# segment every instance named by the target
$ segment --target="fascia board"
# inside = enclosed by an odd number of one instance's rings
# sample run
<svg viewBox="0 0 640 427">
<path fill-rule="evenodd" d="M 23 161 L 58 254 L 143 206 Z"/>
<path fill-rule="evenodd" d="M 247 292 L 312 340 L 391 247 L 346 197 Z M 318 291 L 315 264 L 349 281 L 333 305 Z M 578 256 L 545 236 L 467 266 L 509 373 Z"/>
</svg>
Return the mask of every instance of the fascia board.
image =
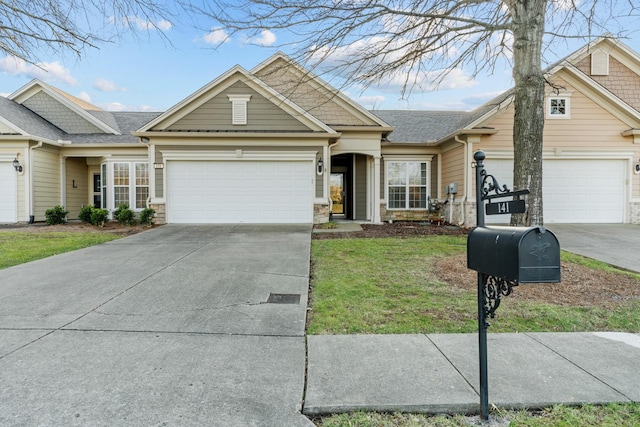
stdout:
<svg viewBox="0 0 640 427">
<path fill-rule="evenodd" d="M 0 117 L 0 123 L 13 130 L 16 134 L 21 134 L 19 135 L 25 136 L 29 135 L 29 133 L 20 128 L 10 121 L 5 118 L 1 116 Z"/>
<path fill-rule="evenodd" d="M 154 127 L 166 123 L 174 122 L 182 118 L 196 109 L 238 81 L 242 81 L 269 100 L 277 99 L 280 105 L 287 106 L 283 109 L 313 130 L 329 133 L 335 133 L 334 130 L 298 106 L 254 76 L 250 74 L 243 68 L 239 66 L 236 66 L 231 69 L 197 91 L 137 131 L 138 132 L 147 132 Z M 234 79 L 234 73 L 239 75 Z"/>
<path fill-rule="evenodd" d="M 579 70 L 572 66 L 568 65 L 563 68 L 562 72 L 557 73 L 557 76 L 564 79 L 575 87 L 581 85 L 584 89 L 588 89 L 581 92 L 588 97 L 622 121 L 631 127 L 638 127 L 640 124 L 640 112 L 591 79 Z M 609 102 L 614 108 L 610 108 L 594 99 L 593 94 L 603 98 Z"/>
<path fill-rule="evenodd" d="M 227 71 L 194 92 L 173 106 L 150 122 L 141 127 L 137 132 L 144 132 L 163 123 L 171 120 L 176 121 L 182 118 L 200 106 L 211 97 L 207 97 L 204 101 L 196 102 L 199 98 L 204 96 L 214 88 L 237 73 L 247 76 L 247 72 L 243 67 L 236 65 Z M 213 94 L 214 96 L 222 90 Z"/>
<path fill-rule="evenodd" d="M 18 103 L 22 103 L 27 99 L 34 95 L 40 90 L 44 91 L 48 95 L 90 123 L 107 133 L 117 135 L 121 135 L 121 133 L 92 115 L 51 88 L 45 83 L 37 79 L 33 79 L 33 80 L 7 97 Z"/>
</svg>

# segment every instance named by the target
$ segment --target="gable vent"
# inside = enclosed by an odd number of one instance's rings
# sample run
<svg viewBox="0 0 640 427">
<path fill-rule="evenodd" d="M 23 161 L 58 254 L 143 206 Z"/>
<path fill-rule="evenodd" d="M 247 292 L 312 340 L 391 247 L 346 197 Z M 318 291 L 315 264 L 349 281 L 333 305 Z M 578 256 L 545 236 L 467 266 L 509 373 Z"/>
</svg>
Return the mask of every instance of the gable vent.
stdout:
<svg viewBox="0 0 640 427">
<path fill-rule="evenodd" d="M 609 54 L 601 50 L 597 50 L 591 54 L 591 75 L 598 76 L 605 76 L 609 75 Z"/>
<path fill-rule="evenodd" d="M 247 105 L 251 98 L 251 95 L 228 95 L 228 99 L 232 104 L 232 125 L 246 125 L 248 120 L 247 113 Z"/>
</svg>

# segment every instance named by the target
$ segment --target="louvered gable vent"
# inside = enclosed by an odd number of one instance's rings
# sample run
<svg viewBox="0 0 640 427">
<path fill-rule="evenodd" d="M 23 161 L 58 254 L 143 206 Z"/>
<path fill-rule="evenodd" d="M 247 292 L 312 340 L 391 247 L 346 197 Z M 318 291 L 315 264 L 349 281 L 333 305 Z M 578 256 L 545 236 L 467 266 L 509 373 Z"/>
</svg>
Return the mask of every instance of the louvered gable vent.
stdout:
<svg viewBox="0 0 640 427">
<path fill-rule="evenodd" d="M 232 104 L 232 125 L 246 125 L 248 120 L 247 113 L 247 105 L 251 98 L 251 95 L 228 95 L 228 99 Z"/>
<path fill-rule="evenodd" d="M 598 76 L 605 76 L 609 75 L 609 55 L 607 52 L 600 50 L 591 53 L 591 75 Z"/>
</svg>

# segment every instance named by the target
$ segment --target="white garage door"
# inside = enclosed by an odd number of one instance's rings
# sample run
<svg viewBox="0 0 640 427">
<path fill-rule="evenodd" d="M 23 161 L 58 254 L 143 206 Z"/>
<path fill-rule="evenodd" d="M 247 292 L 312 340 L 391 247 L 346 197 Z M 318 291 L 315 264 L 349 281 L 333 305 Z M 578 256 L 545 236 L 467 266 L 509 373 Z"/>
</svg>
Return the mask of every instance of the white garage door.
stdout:
<svg viewBox="0 0 640 427">
<path fill-rule="evenodd" d="M 621 160 L 602 160 L 598 159 L 576 160 L 566 160 L 546 159 L 543 163 L 543 189 L 544 219 L 545 223 L 620 223 L 624 221 L 625 162 Z M 501 185 L 506 184 L 512 188 L 512 161 L 504 160 L 492 160 L 488 159 L 485 163 L 485 168 L 498 179 Z M 485 218 L 487 223 L 509 222 L 509 215 L 496 215 Z"/>
<path fill-rule="evenodd" d="M 17 222 L 17 174 L 11 163 L 7 162 L 0 162 L 0 223 L 12 223 Z"/>
<path fill-rule="evenodd" d="M 311 223 L 313 219 L 312 162 L 296 161 L 283 162 L 269 161 L 168 161 L 166 174 L 167 178 L 167 219 L 169 223 Z"/>
</svg>

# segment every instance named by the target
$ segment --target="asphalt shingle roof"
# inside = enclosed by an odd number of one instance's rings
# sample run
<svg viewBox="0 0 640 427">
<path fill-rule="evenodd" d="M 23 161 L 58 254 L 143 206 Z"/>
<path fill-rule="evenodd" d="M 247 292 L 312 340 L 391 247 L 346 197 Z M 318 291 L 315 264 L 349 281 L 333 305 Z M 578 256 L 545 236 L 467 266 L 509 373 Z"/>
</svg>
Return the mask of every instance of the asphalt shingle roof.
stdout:
<svg viewBox="0 0 640 427">
<path fill-rule="evenodd" d="M 53 140 L 61 139 L 65 134 L 63 131 L 27 108 L 9 99 L 0 96 L 0 115 L 24 131 L 31 135 L 36 135 L 42 138 Z"/>
</svg>

